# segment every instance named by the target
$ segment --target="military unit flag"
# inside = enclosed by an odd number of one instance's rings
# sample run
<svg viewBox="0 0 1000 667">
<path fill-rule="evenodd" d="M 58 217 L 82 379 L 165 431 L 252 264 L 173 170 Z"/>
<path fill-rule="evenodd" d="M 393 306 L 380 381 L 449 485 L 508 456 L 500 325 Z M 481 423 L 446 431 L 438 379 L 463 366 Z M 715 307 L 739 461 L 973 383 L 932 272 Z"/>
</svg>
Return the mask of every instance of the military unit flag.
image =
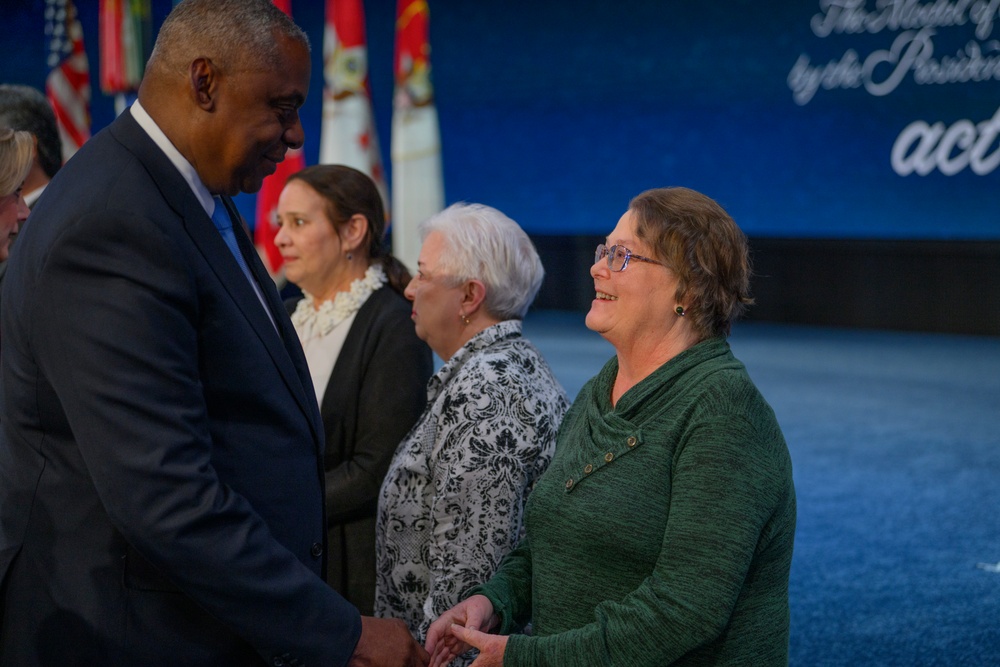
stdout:
<svg viewBox="0 0 1000 667">
<path fill-rule="evenodd" d="M 121 113 L 133 99 L 141 81 L 151 42 L 151 19 L 150 0 L 101 0 L 99 16 L 100 62 L 100 89 L 106 94 L 115 96 L 116 113 Z"/>
<path fill-rule="evenodd" d="M 363 4 L 361 0 L 326 0 L 326 21 L 324 39 L 324 72 L 325 86 L 323 91 L 322 120 L 319 160 L 320 164 L 340 164 L 352 167 L 368 175 L 375 181 L 387 205 L 385 178 L 372 108 L 368 72 L 368 61 Z"/>
<path fill-rule="evenodd" d="M 395 86 L 390 149 L 392 168 L 392 236 L 393 254 L 411 269 L 415 271 L 420 245 L 418 224 L 443 209 L 444 195 L 439 125 L 430 74 L 429 13 L 426 0 L 399 0 L 397 8 L 395 59 Z"/>
</svg>

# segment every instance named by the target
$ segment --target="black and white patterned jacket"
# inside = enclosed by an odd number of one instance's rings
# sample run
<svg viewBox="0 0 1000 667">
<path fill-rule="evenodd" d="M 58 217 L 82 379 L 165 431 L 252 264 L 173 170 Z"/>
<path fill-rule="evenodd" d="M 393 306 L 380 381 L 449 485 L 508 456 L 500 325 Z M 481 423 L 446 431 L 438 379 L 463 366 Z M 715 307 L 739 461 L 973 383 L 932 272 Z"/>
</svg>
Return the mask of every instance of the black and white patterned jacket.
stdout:
<svg viewBox="0 0 1000 667">
<path fill-rule="evenodd" d="M 428 383 L 428 404 L 422 416 L 398 447 L 380 492 L 377 531 L 377 565 L 376 616 L 402 618 L 422 643 L 431 622 L 461 600 L 466 590 L 487 580 L 522 535 L 523 506 L 532 488 L 553 457 L 558 428 L 569 405 L 564 391 L 537 349 L 522 336 L 520 320 L 506 320 L 479 333 L 449 359 Z"/>
</svg>

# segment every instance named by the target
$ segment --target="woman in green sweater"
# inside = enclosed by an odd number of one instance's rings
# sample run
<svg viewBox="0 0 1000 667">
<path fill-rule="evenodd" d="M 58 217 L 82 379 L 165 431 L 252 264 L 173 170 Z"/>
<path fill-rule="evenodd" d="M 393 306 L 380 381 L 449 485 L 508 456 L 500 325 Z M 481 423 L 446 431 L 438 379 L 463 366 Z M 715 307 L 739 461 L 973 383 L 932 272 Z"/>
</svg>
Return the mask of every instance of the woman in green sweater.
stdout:
<svg viewBox="0 0 1000 667">
<path fill-rule="evenodd" d="M 787 665 L 789 628 L 788 584 L 795 527 L 795 499 L 790 458 L 775 415 L 725 341 L 731 325 L 750 302 L 747 239 L 726 212 L 712 199 L 684 187 L 649 190 L 634 199 L 605 244 L 599 244 L 591 271 L 596 294 L 585 322 L 614 345 L 617 354 L 582 390 L 562 423 L 553 462 L 530 498 L 526 511 L 526 536 L 493 577 L 431 625 L 426 643 L 434 665 L 443 665 L 472 646 L 481 650 L 475 666 L 700 665 Z M 531 635 L 516 633 L 530 622 Z"/>
</svg>

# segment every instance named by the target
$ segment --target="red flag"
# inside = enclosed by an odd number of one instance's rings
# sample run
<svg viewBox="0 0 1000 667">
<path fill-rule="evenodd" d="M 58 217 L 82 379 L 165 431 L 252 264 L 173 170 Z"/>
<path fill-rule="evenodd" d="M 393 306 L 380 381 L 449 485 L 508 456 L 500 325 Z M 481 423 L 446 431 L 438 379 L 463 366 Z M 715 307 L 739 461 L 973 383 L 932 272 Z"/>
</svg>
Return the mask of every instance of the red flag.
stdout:
<svg viewBox="0 0 1000 667">
<path fill-rule="evenodd" d="M 278 229 L 277 220 L 277 205 L 280 194 L 289 176 L 304 168 L 305 164 L 302 148 L 288 151 L 283 161 L 278 165 L 275 173 L 265 178 L 257 196 L 256 209 L 256 220 L 254 228 L 254 240 L 258 253 L 274 279 L 279 277 L 283 263 L 283 259 L 273 241 Z M 273 0 L 274 4 L 291 17 L 291 0 Z"/>
<path fill-rule="evenodd" d="M 280 274 L 283 263 L 283 259 L 274 242 L 278 230 L 277 207 L 279 196 L 289 177 L 305 167 L 302 148 L 288 151 L 284 160 L 278 164 L 275 173 L 265 178 L 261 189 L 257 196 L 256 221 L 254 232 L 254 242 L 261 257 L 273 278 L 277 278 Z"/>
<path fill-rule="evenodd" d="M 46 92 L 54 111 L 62 140 L 64 161 L 72 156 L 90 136 L 90 120 L 89 105 L 91 94 L 88 60 L 84 48 L 82 29 L 72 0 L 46 0 L 45 19 L 45 32 L 49 42 L 48 64 L 50 71 L 46 80 Z"/>
<path fill-rule="evenodd" d="M 405 84 L 408 79 L 422 75 L 423 82 L 427 87 L 421 92 L 428 97 L 432 94 L 429 84 L 430 51 L 429 38 L 429 9 L 426 0 L 399 0 L 397 7 L 396 38 L 394 61 L 395 80 L 397 85 Z"/>
<path fill-rule="evenodd" d="M 393 176 L 392 203 L 392 236 L 393 254 L 410 268 L 415 269 L 420 246 L 418 224 L 444 207 L 444 195 L 439 126 L 430 75 L 429 12 L 426 0 L 399 0 L 397 8 L 395 63 L 395 92 L 393 106 L 391 149 Z"/>
<path fill-rule="evenodd" d="M 326 26 L 324 40 L 324 67 L 323 118 L 320 151 L 320 164 L 345 164 L 365 173 L 373 179 L 386 200 L 386 189 L 377 132 L 372 111 L 369 81 L 363 4 L 361 0 L 326 0 Z"/>
<path fill-rule="evenodd" d="M 136 91 L 142 78 L 146 57 L 146 47 L 150 40 L 150 0 L 100 0 L 100 79 L 102 91 L 109 95 Z"/>
</svg>

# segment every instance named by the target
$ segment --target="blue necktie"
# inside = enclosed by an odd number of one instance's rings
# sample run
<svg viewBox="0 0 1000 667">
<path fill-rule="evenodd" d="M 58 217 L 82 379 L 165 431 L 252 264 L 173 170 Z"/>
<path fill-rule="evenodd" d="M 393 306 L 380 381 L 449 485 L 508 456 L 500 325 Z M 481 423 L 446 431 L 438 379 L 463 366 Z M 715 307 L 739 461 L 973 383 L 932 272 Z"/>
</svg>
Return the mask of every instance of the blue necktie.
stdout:
<svg viewBox="0 0 1000 667">
<path fill-rule="evenodd" d="M 240 251 L 233 227 L 233 224 L 229 214 L 223 202 L 220 197 L 216 196 L 213 199 L 215 203 L 215 207 L 212 217 L 213 222 L 220 233 L 222 237 L 244 274 L 251 283 L 255 285 L 255 281 L 251 273 L 244 257 Z"/>
<path fill-rule="evenodd" d="M 214 195 L 215 208 L 212 215 L 212 220 L 245 276 L 253 289 L 272 324 L 277 330 L 277 326 L 265 300 L 260 286 L 254 278 L 239 247 L 230 216 L 223 202 L 220 197 Z"/>
</svg>

